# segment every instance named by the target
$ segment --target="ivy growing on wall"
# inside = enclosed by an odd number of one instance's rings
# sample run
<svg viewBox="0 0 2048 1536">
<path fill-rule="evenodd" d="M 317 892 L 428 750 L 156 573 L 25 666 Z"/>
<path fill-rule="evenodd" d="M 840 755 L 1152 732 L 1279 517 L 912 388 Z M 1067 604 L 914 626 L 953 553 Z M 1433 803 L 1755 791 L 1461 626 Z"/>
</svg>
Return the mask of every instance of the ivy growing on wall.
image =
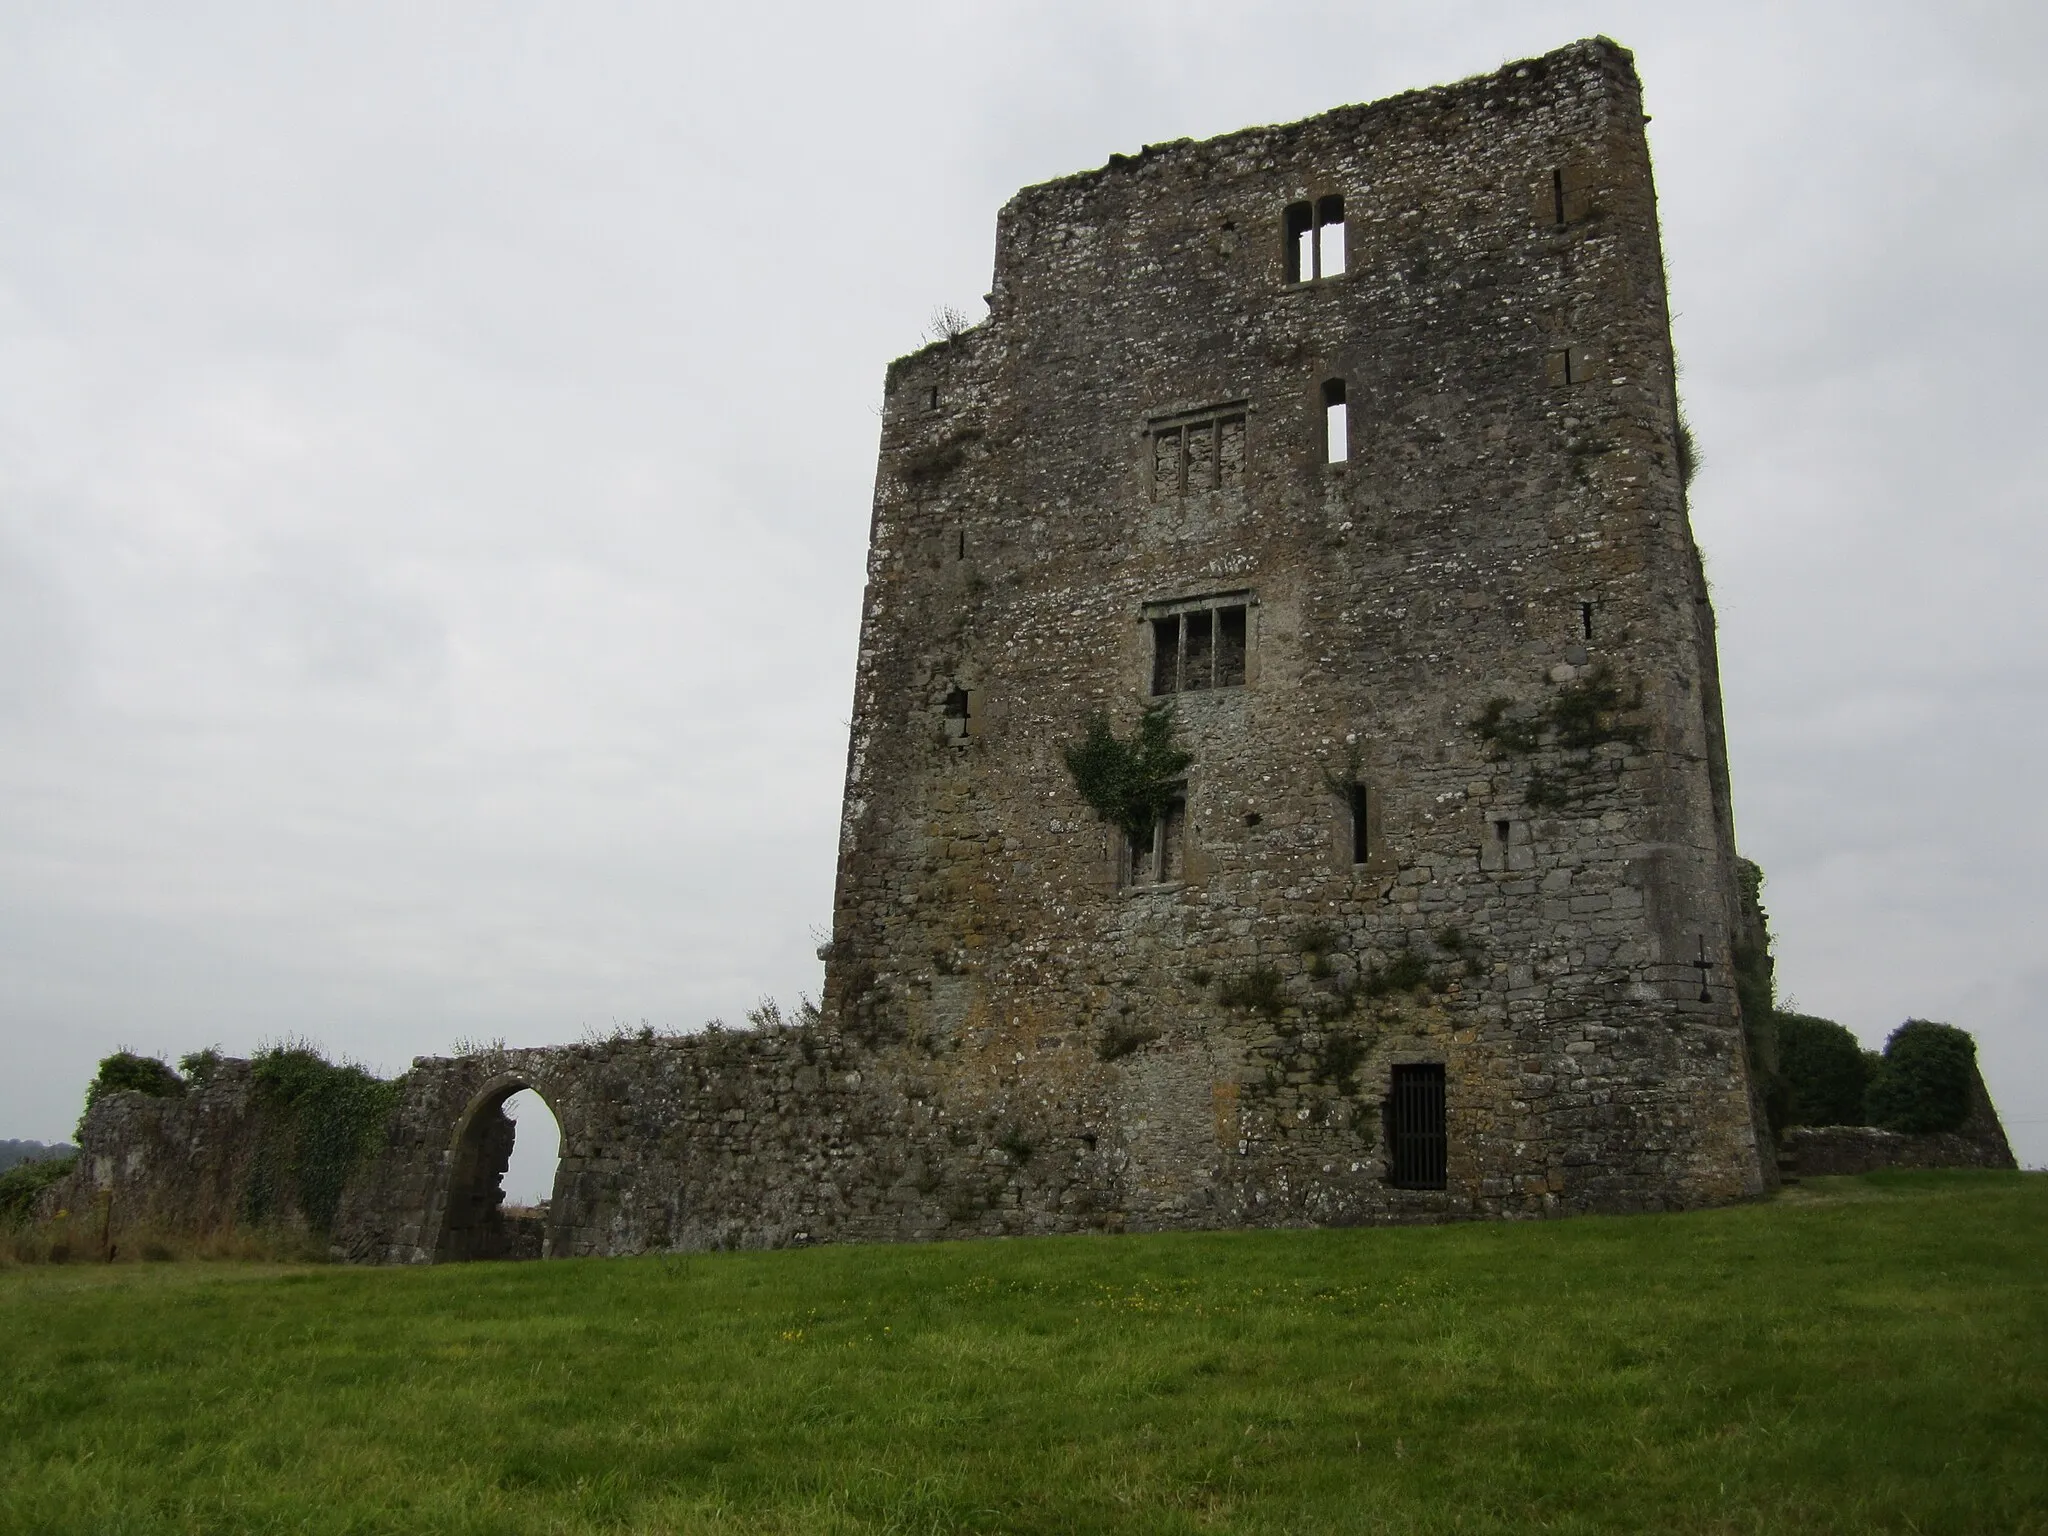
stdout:
<svg viewBox="0 0 2048 1536">
<path fill-rule="evenodd" d="M 1587 751 L 1608 741 L 1640 745 L 1644 736 L 1643 725 L 1621 718 L 1642 705 L 1640 688 L 1625 691 L 1604 662 L 1593 667 L 1586 675 L 1564 685 L 1540 706 L 1520 706 L 1504 696 L 1489 700 L 1474 723 L 1474 732 L 1499 756 L 1530 754 L 1552 744 L 1570 751 Z"/>
<path fill-rule="evenodd" d="M 266 1122 L 244 1198 L 244 1217 L 254 1224 L 276 1217 L 290 1194 L 310 1227 L 321 1232 L 332 1228 L 346 1182 L 358 1163 L 377 1149 L 399 1094 L 399 1080 L 381 1080 L 360 1066 L 330 1063 L 314 1047 L 302 1044 L 273 1047 L 252 1058 L 252 1082 Z"/>
<path fill-rule="evenodd" d="M 1143 840 L 1173 799 L 1179 780 L 1194 759 L 1177 745 L 1175 715 L 1169 704 L 1148 705 L 1130 739 L 1118 738 L 1105 715 L 1098 712 L 1087 719 L 1081 740 L 1066 747 L 1063 755 L 1080 794 L 1103 819 L 1122 828 L 1133 840 Z"/>
</svg>

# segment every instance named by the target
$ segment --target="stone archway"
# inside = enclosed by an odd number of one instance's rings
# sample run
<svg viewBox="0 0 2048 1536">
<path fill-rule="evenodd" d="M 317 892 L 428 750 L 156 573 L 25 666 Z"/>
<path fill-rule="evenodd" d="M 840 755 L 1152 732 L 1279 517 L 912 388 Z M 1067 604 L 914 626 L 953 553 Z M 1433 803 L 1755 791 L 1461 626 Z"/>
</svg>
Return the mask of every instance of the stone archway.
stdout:
<svg viewBox="0 0 2048 1536">
<path fill-rule="evenodd" d="M 551 1199 L 545 1229 L 534 1219 L 508 1219 L 504 1210 L 504 1177 L 510 1161 L 516 1132 L 515 1122 L 503 1112 L 506 1101 L 519 1092 L 530 1091 L 544 1102 L 560 1126 L 560 1111 L 542 1086 L 521 1072 L 495 1078 L 477 1093 L 457 1125 L 450 1152 L 441 1226 L 434 1250 L 435 1262 L 547 1257 L 553 1250 L 553 1229 L 560 1216 L 559 1197 Z"/>
</svg>

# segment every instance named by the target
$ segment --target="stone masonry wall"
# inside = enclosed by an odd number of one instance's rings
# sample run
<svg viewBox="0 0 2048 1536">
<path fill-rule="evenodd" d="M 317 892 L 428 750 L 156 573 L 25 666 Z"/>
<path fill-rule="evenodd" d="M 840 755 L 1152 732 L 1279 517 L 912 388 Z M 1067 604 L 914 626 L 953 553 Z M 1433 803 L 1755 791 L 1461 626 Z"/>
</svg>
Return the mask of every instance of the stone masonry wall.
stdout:
<svg viewBox="0 0 2048 1536">
<path fill-rule="evenodd" d="M 1738 895 L 1710 607 L 1687 521 L 1661 260 L 1640 97 L 1628 54 L 1597 40 L 1469 82 L 1202 143 L 1169 143 L 1021 193 L 1002 211 L 988 323 L 898 362 L 888 373 L 826 1007 L 877 1038 L 911 1042 L 955 1093 L 1019 1106 L 1054 1144 L 1115 1144 L 1131 1159 L 1114 1201 L 1137 1224 L 1175 1226 L 1661 1207 L 1745 1196 L 1765 1182 L 1730 964 Z M 1119 883 L 1120 837 L 1083 804 L 1061 756 L 1094 708 L 1128 731 L 1152 688 L 1154 617 L 1207 604 L 1242 604 L 1249 616 L 1242 683 L 1174 695 L 1181 740 L 1194 755 L 1170 878 Z M 1443 1191 L 1392 1188 L 1378 1113 L 1394 1066 L 1436 1062 L 1447 1071 L 1451 1168 Z M 1562 746 L 1555 731 L 1506 750 L 1478 731 L 1494 699 L 1527 717 L 1608 686 L 1626 703 Z M 1347 270 L 1319 281 L 1288 281 L 1286 209 L 1342 196 Z M 1420 964 L 1439 985 L 1360 1004 L 1353 982 Z M 1343 388 L 1351 452 L 1325 463 L 1323 408 L 1333 381 Z M 1283 1008 L 1225 1007 L 1268 970 L 1281 976 Z M 1345 782 L 1366 790 L 1368 857 L 1355 862 Z"/>
</svg>

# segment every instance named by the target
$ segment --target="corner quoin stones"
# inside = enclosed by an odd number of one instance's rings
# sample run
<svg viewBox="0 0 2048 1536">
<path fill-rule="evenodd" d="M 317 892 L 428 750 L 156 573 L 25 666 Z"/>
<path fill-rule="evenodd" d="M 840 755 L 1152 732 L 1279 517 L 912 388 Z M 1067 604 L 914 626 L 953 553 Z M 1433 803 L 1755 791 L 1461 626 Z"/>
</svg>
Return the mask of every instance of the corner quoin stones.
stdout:
<svg viewBox="0 0 2048 1536">
<path fill-rule="evenodd" d="M 893 364 L 888 374 L 822 1022 L 802 1026 L 417 1060 L 379 1150 L 348 1182 L 332 1232 L 338 1256 L 384 1262 L 1087 1230 L 1370 1222 L 1684 1207 L 1754 1194 L 1768 1179 L 1731 962 L 1740 909 L 1710 605 L 1687 514 L 1662 264 L 1640 95 L 1629 54 L 1601 38 L 1457 84 L 1199 143 L 1175 142 L 1022 192 L 1001 212 L 988 321 Z M 86 1116 L 77 1186 L 51 1195 L 187 1226 L 232 1219 L 264 1114 L 239 1067 L 177 1101 L 108 1094 Z M 1153 702 L 1170 702 L 1190 761 L 1174 807 L 1140 848 L 1088 809 L 1062 757 L 1095 711 L 1125 732 Z M 562 1161 L 541 1236 L 502 1218 L 506 1096 L 537 1090 L 562 1124 Z"/>
</svg>

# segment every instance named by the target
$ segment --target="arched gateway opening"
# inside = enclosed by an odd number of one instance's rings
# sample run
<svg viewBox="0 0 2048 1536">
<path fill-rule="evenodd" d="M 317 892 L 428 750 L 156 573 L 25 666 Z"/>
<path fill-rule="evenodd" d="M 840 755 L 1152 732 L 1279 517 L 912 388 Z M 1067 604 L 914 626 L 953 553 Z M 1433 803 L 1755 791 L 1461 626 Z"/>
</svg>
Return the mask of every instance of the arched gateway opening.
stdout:
<svg viewBox="0 0 2048 1536">
<path fill-rule="evenodd" d="M 435 1253 L 436 1262 L 541 1258 L 550 1253 L 560 1136 L 558 1120 L 532 1083 L 511 1077 L 490 1085 L 476 1098 L 458 1126 L 452 1150 L 443 1219 Z M 508 1202 L 507 1173 L 514 1168 L 516 1143 L 526 1140 L 544 1140 L 549 1132 L 555 1133 L 557 1156 L 542 1174 L 534 1159 L 521 1154 Z M 549 1193 L 538 1194 L 544 1182 Z"/>
</svg>

